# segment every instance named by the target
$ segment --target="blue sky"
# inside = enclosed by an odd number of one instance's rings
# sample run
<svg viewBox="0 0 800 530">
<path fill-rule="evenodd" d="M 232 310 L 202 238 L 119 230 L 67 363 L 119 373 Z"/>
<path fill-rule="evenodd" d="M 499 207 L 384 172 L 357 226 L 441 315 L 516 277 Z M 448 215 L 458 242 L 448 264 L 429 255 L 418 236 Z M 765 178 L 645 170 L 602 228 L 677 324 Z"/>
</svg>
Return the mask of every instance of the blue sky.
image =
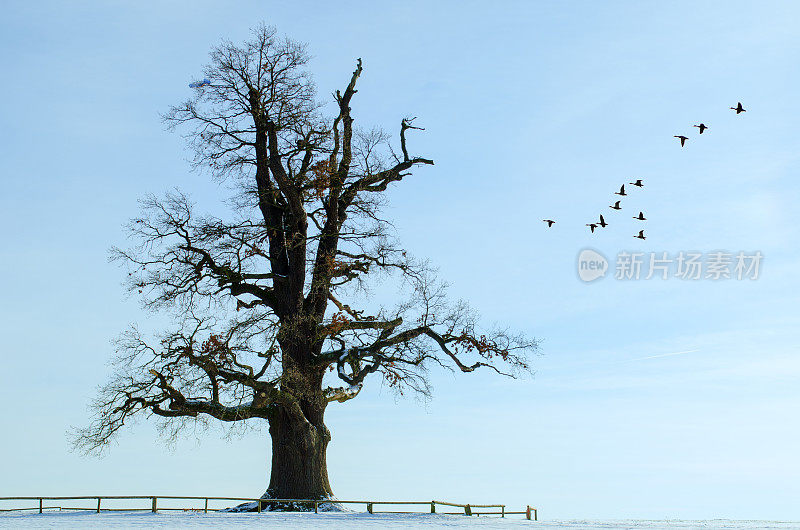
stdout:
<svg viewBox="0 0 800 530">
<path fill-rule="evenodd" d="M 333 490 L 340 498 L 435 499 L 539 506 L 543 517 L 643 517 L 799 519 L 800 459 L 797 455 L 800 402 L 799 240 L 794 212 L 798 201 L 800 48 L 796 2 L 403 2 L 378 7 L 372 3 L 176 2 L 158 4 L 8 1 L 0 9 L 0 44 L 5 78 L 0 85 L 0 217 L 4 231 L 0 270 L 6 284 L 0 301 L 0 424 L 3 467 L 0 495 L 127 494 L 260 495 L 268 479 L 269 439 L 265 429 L 225 439 L 221 431 L 190 433 L 170 449 L 146 422 L 126 431 L 105 459 L 85 458 L 70 452 L 66 430 L 86 422 L 86 404 L 108 375 L 109 342 L 131 322 L 158 330 L 165 318 L 145 313 L 122 289 L 123 272 L 107 260 L 109 246 L 126 244 L 122 224 L 136 213 L 138 197 L 180 187 L 214 212 L 225 189 L 190 170 L 182 139 L 164 130 L 158 114 L 186 97 L 212 46 L 222 38 L 241 41 L 260 20 L 309 45 L 321 96 L 345 86 L 358 56 L 365 68 L 353 106 L 357 123 L 395 131 L 403 115 L 414 115 L 426 130 L 410 139 L 410 150 L 437 161 L 390 191 L 390 214 L 406 247 L 436 264 L 455 298 L 465 298 L 481 311 L 488 324 L 499 321 L 543 340 L 534 377 L 510 381 L 484 374 L 466 376 L 434 375 L 434 400 L 397 399 L 378 383 L 347 404 L 330 406 L 326 420 L 334 436 L 327 455 Z M 587 246 L 613 257 L 620 251 L 762 251 L 765 260 L 757 281 L 579 281 L 575 256 Z M 633 177 L 646 181 L 619 214 L 608 209 L 614 190 Z M 635 209 L 647 212 L 647 241 L 633 240 Z M 602 211 L 612 226 L 592 236 L 584 225 Z M 702 121 L 711 127 L 701 139 L 691 125 Z M 741 117 L 727 109 L 739 100 L 748 109 Z M 546 216 L 559 222 L 549 231 L 540 222 Z M 691 137 L 682 150 L 673 134 Z"/>
</svg>

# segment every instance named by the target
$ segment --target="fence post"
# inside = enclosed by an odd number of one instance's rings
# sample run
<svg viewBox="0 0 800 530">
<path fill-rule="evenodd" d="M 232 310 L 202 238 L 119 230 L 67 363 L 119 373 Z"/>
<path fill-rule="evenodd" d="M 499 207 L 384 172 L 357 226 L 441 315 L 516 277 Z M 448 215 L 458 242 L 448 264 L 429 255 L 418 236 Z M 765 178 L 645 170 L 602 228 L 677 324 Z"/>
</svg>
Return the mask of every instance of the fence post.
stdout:
<svg viewBox="0 0 800 530">
<path fill-rule="evenodd" d="M 314 512 L 317 513 L 318 513 L 318 509 L 319 503 L 316 499 L 314 502 Z"/>
<path fill-rule="evenodd" d="M 435 505 L 435 501 L 431 501 L 430 513 L 435 514 L 436 512 Z"/>
<path fill-rule="evenodd" d="M 257 511 L 258 513 L 262 513 L 262 501 L 260 498 L 257 502 Z"/>
<path fill-rule="evenodd" d="M 207 498 L 203 501 L 205 501 L 204 506 L 204 513 L 208 514 L 208 498 Z"/>
<path fill-rule="evenodd" d="M 373 504 L 371 503 L 367 503 L 367 510 L 369 514 L 373 514 Z"/>
<path fill-rule="evenodd" d="M 101 499 L 99 496 L 97 499 L 97 507 L 96 512 L 99 514 L 101 510 Z"/>
<path fill-rule="evenodd" d="M 504 517 L 505 513 L 505 505 L 501 505 L 501 517 L 505 518 Z"/>
<path fill-rule="evenodd" d="M 151 509 L 152 513 L 157 513 L 157 497 L 152 497 L 152 507 Z"/>
<path fill-rule="evenodd" d="M 538 509 L 534 508 L 533 513 L 534 511 L 534 521 L 538 521 Z"/>
<path fill-rule="evenodd" d="M 40 514 L 43 513 L 43 499 L 41 498 L 39 498 L 39 512 Z"/>
<path fill-rule="evenodd" d="M 465 508 L 465 515 L 470 516 L 472 515 L 471 508 L 469 504 L 466 504 L 464 510 Z"/>
</svg>

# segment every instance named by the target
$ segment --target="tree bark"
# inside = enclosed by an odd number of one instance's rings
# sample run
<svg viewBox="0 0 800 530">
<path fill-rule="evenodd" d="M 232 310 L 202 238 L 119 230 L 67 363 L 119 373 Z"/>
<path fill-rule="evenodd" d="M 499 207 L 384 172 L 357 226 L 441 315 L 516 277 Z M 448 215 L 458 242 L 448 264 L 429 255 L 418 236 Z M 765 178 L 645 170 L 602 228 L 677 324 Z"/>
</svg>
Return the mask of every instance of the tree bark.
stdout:
<svg viewBox="0 0 800 530">
<path fill-rule="evenodd" d="M 328 403 L 322 392 L 323 370 L 299 364 L 295 360 L 302 355 L 297 354 L 284 357 L 284 374 L 280 390 L 293 397 L 290 404 L 276 406 L 268 417 L 272 446 L 271 474 L 269 486 L 263 498 L 326 500 L 333 496 L 327 472 L 326 449 L 331 437 L 330 432 L 324 424 L 324 413 Z M 286 343 L 287 350 L 291 347 Z M 290 506 L 282 509 L 294 508 Z"/>
<path fill-rule="evenodd" d="M 304 419 L 280 410 L 270 421 L 269 431 L 272 439 L 272 454 L 270 483 L 264 498 L 281 499 L 311 499 L 322 500 L 332 498 L 332 492 L 328 477 L 326 459 L 326 449 L 331 437 L 329 431 L 323 422 L 322 413 L 318 418 Z"/>
</svg>

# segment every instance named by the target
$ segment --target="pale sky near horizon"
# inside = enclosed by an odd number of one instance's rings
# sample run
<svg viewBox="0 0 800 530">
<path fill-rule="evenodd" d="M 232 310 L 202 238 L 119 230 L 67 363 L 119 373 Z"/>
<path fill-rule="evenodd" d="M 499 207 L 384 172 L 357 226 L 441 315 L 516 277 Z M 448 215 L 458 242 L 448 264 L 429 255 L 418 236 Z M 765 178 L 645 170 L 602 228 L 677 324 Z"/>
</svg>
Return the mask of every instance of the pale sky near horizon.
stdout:
<svg viewBox="0 0 800 530">
<path fill-rule="evenodd" d="M 413 115 L 426 130 L 409 137 L 409 150 L 437 161 L 391 189 L 389 213 L 407 249 L 437 266 L 453 297 L 467 299 L 488 322 L 502 323 L 543 340 L 533 377 L 509 381 L 487 373 L 459 376 L 434 372 L 431 402 L 397 398 L 375 380 L 355 401 L 330 406 L 326 418 L 333 437 L 327 453 L 332 486 L 337 497 L 488 502 L 538 506 L 544 518 L 719 518 L 800 520 L 800 418 L 800 241 L 794 218 L 800 194 L 800 102 L 800 4 L 788 2 L 406 2 L 383 5 L 365 2 L 122 3 L 5 1 L 0 8 L 0 41 L 4 79 L 0 86 L 0 219 L 5 243 L 0 249 L 0 274 L 6 281 L 0 300 L 0 412 L 1 496 L 95 494 L 259 495 L 266 488 L 270 452 L 266 428 L 226 440 L 216 431 L 189 435 L 169 449 L 145 421 L 128 429 L 102 460 L 70 453 L 67 429 L 85 424 L 93 389 L 107 380 L 111 340 L 131 323 L 158 330 L 165 319 L 144 312 L 122 289 L 123 271 L 107 260 L 109 246 L 126 244 L 122 224 L 138 212 L 137 198 L 181 187 L 202 206 L 220 211 L 225 189 L 190 170 L 181 135 L 165 131 L 158 114 L 188 97 L 212 46 L 224 38 L 239 42 L 261 21 L 308 45 L 320 96 L 345 87 L 358 56 L 365 62 L 353 108 L 356 123 L 396 131 L 403 116 Z M 575 257 L 588 246 L 611 258 L 619 252 L 759 251 L 765 256 L 758 280 L 578 280 Z M 632 191 L 620 213 L 608 209 L 620 184 L 643 178 L 646 188 Z M 612 226 L 591 235 L 585 226 L 600 212 Z M 637 211 L 645 211 L 647 241 L 635 240 Z M 710 127 L 701 138 L 691 126 L 702 121 Z M 748 111 L 738 116 L 728 109 L 739 101 Z M 682 149 L 673 134 L 691 138 Z M 540 219 L 557 219 L 548 230 Z"/>
</svg>

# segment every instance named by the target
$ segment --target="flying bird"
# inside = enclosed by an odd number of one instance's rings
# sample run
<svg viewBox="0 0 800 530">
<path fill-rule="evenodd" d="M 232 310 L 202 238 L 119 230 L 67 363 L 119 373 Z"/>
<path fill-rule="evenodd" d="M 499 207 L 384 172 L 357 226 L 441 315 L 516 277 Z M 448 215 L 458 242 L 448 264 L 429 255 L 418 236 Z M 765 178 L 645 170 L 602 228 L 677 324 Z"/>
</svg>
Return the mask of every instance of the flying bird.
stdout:
<svg viewBox="0 0 800 530">
<path fill-rule="evenodd" d="M 598 225 L 595 223 L 589 223 L 591 224 L 586 224 L 586 226 L 589 226 L 592 233 L 594 232 L 595 228 L 597 228 Z"/>
<path fill-rule="evenodd" d="M 737 107 L 730 107 L 731 110 L 735 110 L 737 115 L 741 113 L 742 112 L 746 112 L 746 111 L 743 107 L 741 102 L 738 102 Z"/>
<path fill-rule="evenodd" d="M 634 238 L 638 238 L 639 239 L 645 240 L 646 238 L 644 235 L 643 230 L 640 230 L 638 235 L 633 236 Z"/>
<path fill-rule="evenodd" d="M 547 223 L 548 227 L 548 228 L 553 226 L 552 225 L 556 222 L 553 220 L 547 219 L 543 219 L 543 222 Z"/>
<path fill-rule="evenodd" d="M 699 129 L 699 134 L 703 134 L 704 130 L 708 128 L 704 123 L 700 123 L 699 125 L 693 125 L 693 127 L 695 127 Z"/>
<path fill-rule="evenodd" d="M 620 203 L 620 201 L 616 201 L 614 205 L 608 206 L 612 209 L 619 210 L 621 210 Z"/>
<path fill-rule="evenodd" d="M 627 195 L 625 191 L 624 185 L 622 185 L 619 192 L 615 192 L 615 194 L 622 196 L 626 196 Z"/>
<path fill-rule="evenodd" d="M 680 139 L 681 147 L 684 147 L 686 139 L 687 141 L 688 139 L 688 137 L 680 135 L 674 135 L 675 138 L 679 138 Z"/>
<path fill-rule="evenodd" d="M 639 220 L 646 220 L 646 219 L 643 214 L 644 213 L 640 211 L 638 216 L 634 216 L 633 218 Z"/>
<path fill-rule="evenodd" d="M 643 183 L 641 179 L 638 179 L 634 182 L 630 182 L 631 185 L 639 187 L 643 187 Z"/>
<path fill-rule="evenodd" d="M 609 225 L 606 223 L 602 214 L 599 217 L 599 226 L 603 227 L 604 228 Z"/>
</svg>

